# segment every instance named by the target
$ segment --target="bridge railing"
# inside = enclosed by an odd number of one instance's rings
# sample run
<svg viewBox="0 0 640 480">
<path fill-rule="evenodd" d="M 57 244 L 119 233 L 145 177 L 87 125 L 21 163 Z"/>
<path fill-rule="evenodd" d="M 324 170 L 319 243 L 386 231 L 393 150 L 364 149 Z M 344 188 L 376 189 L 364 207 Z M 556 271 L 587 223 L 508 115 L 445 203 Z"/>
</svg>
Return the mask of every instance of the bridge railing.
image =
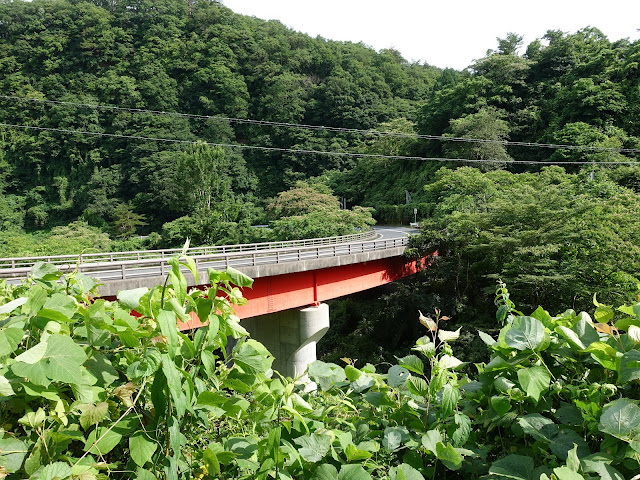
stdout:
<svg viewBox="0 0 640 480">
<path fill-rule="evenodd" d="M 78 255 L 62 255 L 23 257 L 0 258 L 0 279 L 5 270 L 14 270 L 25 267 L 30 268 L 37 262 L 44 262 L 56 265 L 110 263 L 130 261 L 139 261 L 151 259 L 155 260 L 173 257 L 182 253 L 182 248 L 165 249 L 119 252 L 97 253 L 90 253 Z M 299 240 L 216 246 L 194 247 L 188 249 L 186 254 L 193 257 L 240 252 L 270 250 L 288 248 L 339 244 L 375 238 L 376 234 L 373 230 L 355 234 L 340 236 Z"/>
<path fill-rule="evenodd" d="M 407 246 L 408 242 L 408 237 L 387 239 L 355 241 L 343 243 L 334 242 L 314 245 L 273 249 L 262 249 L 227 251 L 223 253 L 209 253 L 192 256 L 199 271 L 210 267 L 220 269 L 230 265 L 235 268 L 250 267 L 332 257 Z M 105 281 L 121 280 L 126 279 L 165 275 L 171 268 L 167 262 L 170 256 L 166 255 L 162 257 L 118 260 L 111 262 L 56 263 L 57 267 L 64 272 L 76 270 L 92 274 Z M 0 277 L 17 279 L 27 277 L 32 265 L 0 270 Z M 175 254 L 180 254 L 182 250 L 175 250 Z"/>
</svg>

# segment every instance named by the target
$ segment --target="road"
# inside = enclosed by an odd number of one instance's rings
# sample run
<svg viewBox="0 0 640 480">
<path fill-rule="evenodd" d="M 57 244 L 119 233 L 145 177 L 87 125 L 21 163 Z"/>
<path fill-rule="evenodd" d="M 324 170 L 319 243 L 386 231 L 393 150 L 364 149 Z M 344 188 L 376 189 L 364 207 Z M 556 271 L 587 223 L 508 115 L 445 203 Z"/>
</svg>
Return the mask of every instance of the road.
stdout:
<svg viewBox="0 0 640 480">
<path fill-rule="evenodd" d="M 212 254 L 192 256 L 197 266 L 198 272 L 211 268 L 222 270 L 229 266 L 238 269 L 245 267 L 254 267 L 271 264 L 278 264 L 323 258 L 339 256 L 397 247 L 406 245 L 406 238 L 412 234 L 418 233 L 416 229 L 407 227 L 394 227 L 381 226 L 373 228 L 377 236 L 374 240 L 355 241 L 330 245 L 325 245 L 281 248 L 276 249 Z M 105 282 L 117 280 L 164 276 L 170 268 L 166 262 L 166 258 L 119 261 L 92 264 L 88 263 L 80 264 L 80 270 Z M 19 283 L 20 277 L 7 279 L 11 283 Z M 69 264 L 66 268 L 71 269 L 75 268 L 76 264 Z"/>
</svg>

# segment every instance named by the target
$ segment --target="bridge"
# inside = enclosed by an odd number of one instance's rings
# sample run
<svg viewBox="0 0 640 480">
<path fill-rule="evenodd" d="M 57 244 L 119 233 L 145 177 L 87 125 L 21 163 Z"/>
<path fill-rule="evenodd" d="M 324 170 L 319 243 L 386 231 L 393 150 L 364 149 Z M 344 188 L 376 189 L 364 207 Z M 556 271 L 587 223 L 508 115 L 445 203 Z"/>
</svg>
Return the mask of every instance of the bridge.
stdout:
<svg viewBox="0 0 640 480">
<path fill-rule="evenodd" d="M 210 267 L 220 270 L 230 266 L 254 278 L 253 288 L 242 290 L 248 304 L 236 308 L 236 313 L 252 336 L 262 342 L 275 357 L 274 368 L 287 376 L 299 376 L 316 357 L 316 343 L 329 329 L 329 310 L 324 301 L 383 285 L 415 273 L 428 265 L 428 259 L 409 260 L 403 256 L 412 229 L 399 227 L 377 227 L 372 231 L 346 236 L 292 241 L 189 248 L 186 253 L 193 258 L 199 273 Z M 54 264 L 62 271 L 77 270 L 102 280 L 98 293 L 104 298 L 115 299 L 118 291 L 155 286 L 164 282 L 165 275 L 171 269 L 167 259 L 182 254 L 182 249 L 157 250 L 0 259 L 0 277 L 16 283 L 27 276 L 34 263 L 42 261 Z M 181 329 L 192 329 L 201 325 L 195 319 L 187 324 L 180 325 Z M 197 286 L 192 276 L 185 270 L 189 286 Z M 199 278 L 209 278 L 205 273 Z"/>
</svg>

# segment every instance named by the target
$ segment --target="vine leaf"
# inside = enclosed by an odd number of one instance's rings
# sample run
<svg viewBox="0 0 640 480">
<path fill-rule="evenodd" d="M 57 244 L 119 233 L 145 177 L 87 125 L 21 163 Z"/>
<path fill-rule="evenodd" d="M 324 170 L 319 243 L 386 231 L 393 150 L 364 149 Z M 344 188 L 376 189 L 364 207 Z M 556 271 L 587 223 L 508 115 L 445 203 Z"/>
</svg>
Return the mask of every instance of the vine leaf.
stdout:
<svg viewBox="0 0 640 480">
<path fill-rule="evenodd" d="M 626 398 L 621 398 L 612 402 L 604 407 L 600 418 L 599 429 L 603 432 L 625 441 L 630 442 L 636 435 L 640 434 L 640 409 L 634 401 Z"/>
<path fill-rule="evenodd" d="M 326 456 L 331 446 L 332 440 L 330 436 L 316 433 L 299 437 L 293 441 L 301 447 L 298 451 L 302 458 L 310 462 L 318 462 Z"/>
<path fill-rule="evenodd" d="M 311 480 L 338 480 L 338 472 L 334 465 L 328 464 L 322 464 L 317 467 L 312 475 Z"/>
<path fill-rule="evenodd" d="M 516 480 L 527 480 L 531 478 L 534 467 L 534 463 L 532 457 L 512 454 L 493 463 L 489 470 L 490 475 L 500 478 L 506 478 Z"/>
<path fill-rule="evenodd" d="M 148 438 L 147 434 L 141 431 L 138 431 L 129 438 L 129 445 L 131 457 L 136 464 L 141 467 L 151 459 L 157 448 L 157 444 Z"/>
<path fill-rule="evenodd" d="M 548 389 L 550 380 L 550 376 L 547 370 L 541 366 L 535 366 L 533 367 L 520 369 L 517 373 L 519 382 L 528 395 L 538 403 L 542 392 Z"/>
<path fill-rule="evenodd" d="M 361 465 L 353 464 L 348 464 L 346 465 L 342 465 L 340 472 L 338 476 L 338 480 L 371 480 L 371 476 Z"/>
<path fill-rule="evenodd" d="M 624 354 L 620 360 L 620 368 L 618 382 L 623 385 L 632 381 L 636 381 L 640 380 L 640 351 L 636 350 L 630 350 Z"/>
<path fill-rule="evenodd" d="M 506 332 L 505 337 L 506 344 L 510 347 L 519 350 L 535 350 L 542 342 L 544 338 L 544 326 L 540 321 L 532 317 L 526 316 L 516 317 L 510 327 Z"/>
</svg>

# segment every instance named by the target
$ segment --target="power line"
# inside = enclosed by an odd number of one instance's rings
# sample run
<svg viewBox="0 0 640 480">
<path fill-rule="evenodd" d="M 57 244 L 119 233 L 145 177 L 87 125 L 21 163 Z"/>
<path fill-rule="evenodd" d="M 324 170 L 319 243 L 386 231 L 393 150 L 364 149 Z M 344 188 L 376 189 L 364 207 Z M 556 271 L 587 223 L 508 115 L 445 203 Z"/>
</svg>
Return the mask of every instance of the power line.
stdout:
<svg viewBox="0 0 640 480">
<path fill-rule="evenodd" d="M 305 154 L 330 155 L 347 157 L 370 158 L 396 160 L 407 160 L 490 164 L 516 164 L 539 165 L 593 165 L 593 161 L 549 161 L 515 160 L 509 161 L 485 159 L 470 159 L 388 155 L 346 152 L 342 152 L 272 147 L 237 144 L 229 144 L 166 138 L 96 132 L 26 125 L 0 123 L 0 127 L 4 127 L 45 131 L 78 135 L 93 136 L 136 140 L 195 145 L 203 145 L 233 148 L 258 150 Z M 596 164 L 603 165 L 640 165 L 635 161 L 603 161 Z"/>
<path fill-rule="evenodd" d="M 116 106 L 33 98 L 5 95 L 0 95 L 2 99 L 21 101 L 73 106 L 88 108 L 150 114 L 151 115 L 162 115 L 204 120 L 225 121 L 233 123 L 302 129 L 320 131 L 329 131 L 339 133 L 352 133 L 364 135 L 374 135 L 407 138 L 469 143 L 496 144 L 507 146 L 517 146 L 535 148 L 578 150 L 624 153 L 640 153 L 640 149 L 630 148 L 622 148 L 546 143 L 524 142 L 458 137 L 453 137 L 441 135 L 430 135 L 358 129 L 294 123 L 248 119 L 244 119 L 215 115 L 203 115 L 136 108 L 120 107 Z"/>
</svg>

